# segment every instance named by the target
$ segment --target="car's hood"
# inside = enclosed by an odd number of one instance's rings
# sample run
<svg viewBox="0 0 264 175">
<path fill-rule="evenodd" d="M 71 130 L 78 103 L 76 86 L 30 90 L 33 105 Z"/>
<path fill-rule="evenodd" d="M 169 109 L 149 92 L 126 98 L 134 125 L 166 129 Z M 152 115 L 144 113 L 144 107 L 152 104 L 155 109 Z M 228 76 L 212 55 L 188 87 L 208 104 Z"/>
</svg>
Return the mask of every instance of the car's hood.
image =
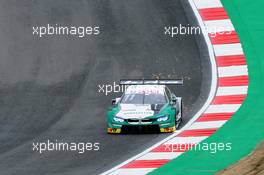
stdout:
<svg viewBox="0 0 264 175">
<path fill-rule="evenodd" d="M 149 104 L 120 104 L 120 111 L 115 115 L 117 116 L 125 119 L 138 118 L 144 118 L 149 116 L 153 116 L 155 111 L 151 110 L 151 105 Z"/>
</svg>

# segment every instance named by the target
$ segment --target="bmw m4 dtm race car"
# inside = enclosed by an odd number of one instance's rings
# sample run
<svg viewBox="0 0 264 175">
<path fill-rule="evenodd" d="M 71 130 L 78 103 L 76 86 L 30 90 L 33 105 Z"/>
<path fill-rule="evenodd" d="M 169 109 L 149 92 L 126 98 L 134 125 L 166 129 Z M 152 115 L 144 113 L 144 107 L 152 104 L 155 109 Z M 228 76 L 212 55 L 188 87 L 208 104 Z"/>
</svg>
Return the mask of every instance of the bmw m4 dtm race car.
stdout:
<svg viewBox="0 0 264 175">
<path fill-rule="evenodd" d="M 177 96 L 173 93 L 170 90 L 166 85 L 176 85 L 183 84 L 183 80 L 120 80 L 120 85 L 124 85 L 127 86 L 125 92 L 120 98 L 116 98 L 112 100 L 112 106 L 108 109 L 107 114 L 108 133 L 120 133 L 125 128 L 127 129 L 135 127 L 152 127 L 154 126 L 158 128 L 160 132 L 174 132 L 179 126 L 182 120 L 182 98 Z"/>
</svg>

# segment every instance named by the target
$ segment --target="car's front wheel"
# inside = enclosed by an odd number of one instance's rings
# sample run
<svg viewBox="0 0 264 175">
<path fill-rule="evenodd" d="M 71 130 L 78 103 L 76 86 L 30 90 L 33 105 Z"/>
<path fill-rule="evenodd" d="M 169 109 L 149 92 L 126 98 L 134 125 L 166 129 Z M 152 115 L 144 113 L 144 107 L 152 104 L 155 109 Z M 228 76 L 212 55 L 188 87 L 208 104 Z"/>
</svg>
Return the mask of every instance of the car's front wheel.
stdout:
<svg viewBox="0 0 264 175">
<path fill-rule="evenodd" d="M 175 123 L 176 129 L 178 129 L 182 121 L 182 118 L 177 119 L 179 120 L 176 119 Z"/>
<path fill-rule="evenodd" d="M 182 121 L 182 100 L 180 103 L 179 111 L 177 115 L 176 113 L 175 119 L 175 123 L 176 129 L 178 129 Z"/>
</svg>

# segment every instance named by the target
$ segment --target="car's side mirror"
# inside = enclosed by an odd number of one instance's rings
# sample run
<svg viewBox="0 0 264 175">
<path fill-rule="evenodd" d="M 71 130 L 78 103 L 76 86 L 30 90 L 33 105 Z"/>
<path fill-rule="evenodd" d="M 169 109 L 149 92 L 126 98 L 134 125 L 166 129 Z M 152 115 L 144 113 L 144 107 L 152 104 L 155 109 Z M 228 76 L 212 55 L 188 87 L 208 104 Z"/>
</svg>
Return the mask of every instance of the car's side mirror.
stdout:
<svg viewBox="0 0 264 175">
<path fill-rule="evenodd" d="M 112 99 L 112 102 L 111 103 L 113 106 L 116 105 L 116 99 Z"/>
<path fill-rule="evenodd" d="M 121 98 L 116 98 L 111 100 L 113 101 L 111 102 L 112 104 L 112 106 L 114 106 L 119 102 Z"/>
<path fill-rule="evenodd" d="M 173 105 L 177 103 L 177 98 L 174 96 L 172 96 L 171 105 Z"/>
</svg>

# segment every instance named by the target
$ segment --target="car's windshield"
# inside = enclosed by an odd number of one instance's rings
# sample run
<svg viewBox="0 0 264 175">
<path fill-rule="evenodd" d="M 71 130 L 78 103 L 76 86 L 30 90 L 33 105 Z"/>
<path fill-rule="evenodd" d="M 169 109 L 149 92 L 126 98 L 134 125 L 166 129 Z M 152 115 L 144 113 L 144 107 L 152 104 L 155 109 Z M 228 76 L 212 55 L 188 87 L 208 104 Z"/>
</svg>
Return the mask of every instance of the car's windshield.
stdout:
<svg viewBox="0 0 264 175">
<path fill-rule="evenodd" d="M 136 93 L 132 94 L 124 94 L 124 95 L 121 100 L 121 103 L 126 104 L 165 104 L 166 102 L 167 101 L 165 96 L 163 95 L 165 94 L 157 94 L 153 93 L 151 94 L 139 93 Z"/>
</svg>

